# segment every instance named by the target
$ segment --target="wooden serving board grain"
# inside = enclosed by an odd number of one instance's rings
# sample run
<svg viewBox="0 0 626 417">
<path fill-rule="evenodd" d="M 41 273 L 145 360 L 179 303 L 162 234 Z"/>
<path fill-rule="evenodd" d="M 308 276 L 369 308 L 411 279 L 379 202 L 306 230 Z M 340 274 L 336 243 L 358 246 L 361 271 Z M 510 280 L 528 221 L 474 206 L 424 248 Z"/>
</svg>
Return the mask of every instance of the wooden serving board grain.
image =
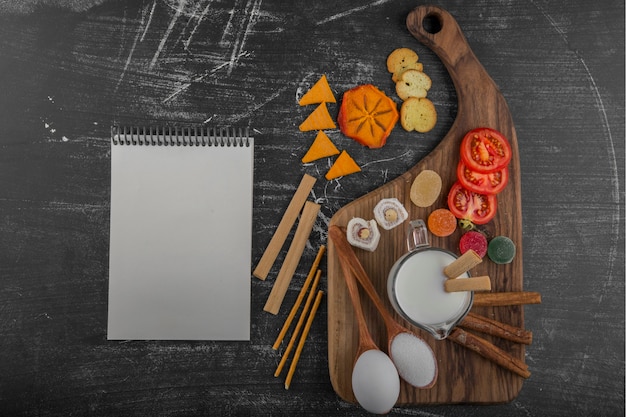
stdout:
<svg viewBox="0 0 626 417">
<path fill-rule="evenodd" d="M 409 211 L 411 219 L 426 218 L 434 208 L 447 207 L 447 193 L 455 180 L 461 139 L 467 131 L 477 127 L 485 126 L 497 129 L 509 139 L 513 153 L 510 169 L 510 180 L 505 190 L 498 195 L 498 210 L 494 219 L 485 228 L 490 236 L 505 235 L 512 239 L 517 247 L 517 255 L 510 265 L 496 265 L 487 259 L 472 271 L 475 275 L 489 275 L 492 279 L 492 292 L 523 290 L 520 169 L 517 138 L 510 111 L 498 88 L 473 53 L 455 19 L 443 9 L 432 6 L 419 6 L 407 16 L 407 27 L 416 39 L 433 50 L 445 65 L 455 86 L 458 98 L 458 111 L 456 119 L 448 133 L 434 150 L 406 173 L 343 207 L 331 218 L 330 225 L 346 226 L 351 217 L 373 218 L 373 208 L 381 198 L 397 197 Z M 397 405 L 459 403 L 489 404 L 507 402 L 515 398 L 522 387 L 523 379 L 449 340 L 437 341 L 426 333 L 409 325 L 396 315 L 397 319 L 425 338 L 436 354 L 439 370 L 438 382 L 430 389 L 416 389 L 402 381 L 400 396 Z M 351 375 L 358 342 L 358 332 L 352 307 L 333 243 L 328 241 L 328 338 L 329 368 L 332 385 L 339 396 L 349 402 L 356 402 L 352 392 Z M 394 262 L 406 252 L 405 237 L 406 229 L 403 225 L 388 231 L 381 229 L 381 239 L 377 250 L 372 253 L 355 248 L 357 255 L 389 309 L 393 311 L 387 297 L 386 288 L 387 275 Z M 419 208 L 411 202 L 409 192 L 413 180 L 424 168 L 439 172 L 443 181 L 442 193 L 434 205 L 428 208 Z M 519 306 L 473 308 L 476 312 L 512 325 L 523 327 L 523 307 Z M 372 336 L 382 350 L 386 350 L 386 331 L 382 320 L 371 302 L 362 291 L 363 306 Z M 457 230 L 452 236 L 444 238 L 431 237 L 431 245 L 446 248 L 458 254 L 458 243 L 461 233 Z M 483 336 L 498 346 L 523 361 L 524 346 L 487 336 Z M 440 30 L 435 33 L 425 22 L 439 22 Z"/>
</svg>

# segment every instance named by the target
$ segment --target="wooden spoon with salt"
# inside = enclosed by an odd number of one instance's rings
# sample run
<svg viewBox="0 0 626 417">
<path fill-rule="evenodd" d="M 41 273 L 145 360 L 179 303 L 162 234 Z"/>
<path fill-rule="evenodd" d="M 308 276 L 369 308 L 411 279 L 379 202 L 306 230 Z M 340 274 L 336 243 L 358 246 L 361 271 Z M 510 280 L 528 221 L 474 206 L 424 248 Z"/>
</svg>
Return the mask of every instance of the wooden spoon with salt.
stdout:
<svg viewBox="0 0 626 417">
<path fill-rule="evenodd" d="M 351 270 L 347 264 L 342 263 L 341 267 L 353 306 L 359 333 L 359 340 L 352 371 L 352 390 L 359 404 L 369 412 L 377 414 L 387 414 L 397 401 L 400 391 L 400 379 L 396 367 L 390 358 L 378 348 L 369 331 L 361 306 L 357 285 Z"/>
<path fill-rule="evenodd" d="M 412 386 L 420 388 L 431 388 L 437 380 L 438 368 L 433 351 L 427 343 L 412 332 L 398 323 L 385 307 L 363 267 L 354 253 L 351 246 L 347 240 L 345 232 L 339 226 L 333 225 L 329 227 L 329 236 L 336 248 L 341 268 L 344 273 L 346 282 L 351 281 L 356 277 L 380 313 L 387 328 L 388 351 L 401 377 Z M 357 291 L 357 288 L 350 289 L 351 285 L 348 285 L 349 292 Z M 361 334 L 361 325 L 359 320 L 359 331 Z M 358 313 L 362 316 L 362 312 Z"/>
</svg>

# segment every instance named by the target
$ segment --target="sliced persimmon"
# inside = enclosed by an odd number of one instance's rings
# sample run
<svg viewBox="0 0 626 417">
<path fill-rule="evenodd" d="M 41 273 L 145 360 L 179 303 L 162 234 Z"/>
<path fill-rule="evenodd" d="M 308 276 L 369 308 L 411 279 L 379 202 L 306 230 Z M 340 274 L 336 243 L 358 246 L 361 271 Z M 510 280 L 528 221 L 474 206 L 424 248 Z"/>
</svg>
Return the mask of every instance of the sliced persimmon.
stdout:
<svg viewBox="0 0 626 417">
<path fill-rule="evenodd" d="M 334 144 L 330 139 L 324 132 L 319 130 L 314 141 L 306 153 L 301 160 L 304 163 L 309 163 L 325 157 L 336 155 L 340 153 Z"/>
<path fill-rule="evenodd" d="M 344 135 L 353 139 L 359 143 L 370 148 L 379 148 L 385 145 L 387 139 L 399 118 L 397 107 L 394 101 L 372 84 L 364 84 L 356 87 L 344 93 L 337 120 L 340 129 Z"/>
<path fill-rule="evenodd" d="M 331 167 L 325 175 L 325 178 L 329 181 L 333 179 L 355 173 L 361 171 L 361 169 L 351 156 L 344 149 L 337 158 Z"/>
<path fill-rule="evenodd" d="M 336 102 L 334 95 L 330 87 L 326 76 L 322 74 L 322 77 L 303 95 L 299 101 L 299 105 L 303 106 L 311 104 L 318 104 L 323 102 L 332 103 Z"/>
<path fill-rule="evenodd" d="M 318 105 L 312 113 L 303 121 L 299 127 L 299 130 L 305 132 L 305 131 L 318 130 L 332 129 L 336 127 L 336 126 L 330 114 L 326 105 L 326 102 L 322 102 L 322 103 Z"/>
</svg>

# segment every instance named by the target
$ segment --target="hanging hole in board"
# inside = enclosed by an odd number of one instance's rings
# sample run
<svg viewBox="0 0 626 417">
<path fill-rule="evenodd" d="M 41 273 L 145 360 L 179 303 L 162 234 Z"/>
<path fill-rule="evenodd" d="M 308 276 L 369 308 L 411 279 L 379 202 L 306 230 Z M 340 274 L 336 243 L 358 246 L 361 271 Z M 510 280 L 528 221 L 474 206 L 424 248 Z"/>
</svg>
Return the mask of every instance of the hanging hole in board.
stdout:
<svg viewBox="0 0 626 417">
<path fill-rule="evenodd" d="M 422 25 L 425 31 L 431 34 L 435 34 L 441 31 L 443 24 L 441 18 L 438 14 L 434 13 L 429 13 L 431 14 L 426 15 L 422 21 Z"/>
</svg>

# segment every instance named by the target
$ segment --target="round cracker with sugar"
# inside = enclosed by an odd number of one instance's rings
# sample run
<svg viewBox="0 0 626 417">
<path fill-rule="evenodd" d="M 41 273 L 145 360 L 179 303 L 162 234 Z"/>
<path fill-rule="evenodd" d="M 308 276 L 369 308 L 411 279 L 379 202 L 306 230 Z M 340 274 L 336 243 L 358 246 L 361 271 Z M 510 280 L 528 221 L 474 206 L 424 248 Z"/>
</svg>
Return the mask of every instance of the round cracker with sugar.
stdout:
<svg viewBox="0 0 626 417">
<path fill-rule="evenodd" d="M 410 97 L 402 103 L 400 114 L 400 121 L 403 128 L 408 131 L 414 130 L 423 133 L 430 131 L 435 126 L 437 119 L 437 114 L 434 104 L 427 98 Z"/>
</svg>

